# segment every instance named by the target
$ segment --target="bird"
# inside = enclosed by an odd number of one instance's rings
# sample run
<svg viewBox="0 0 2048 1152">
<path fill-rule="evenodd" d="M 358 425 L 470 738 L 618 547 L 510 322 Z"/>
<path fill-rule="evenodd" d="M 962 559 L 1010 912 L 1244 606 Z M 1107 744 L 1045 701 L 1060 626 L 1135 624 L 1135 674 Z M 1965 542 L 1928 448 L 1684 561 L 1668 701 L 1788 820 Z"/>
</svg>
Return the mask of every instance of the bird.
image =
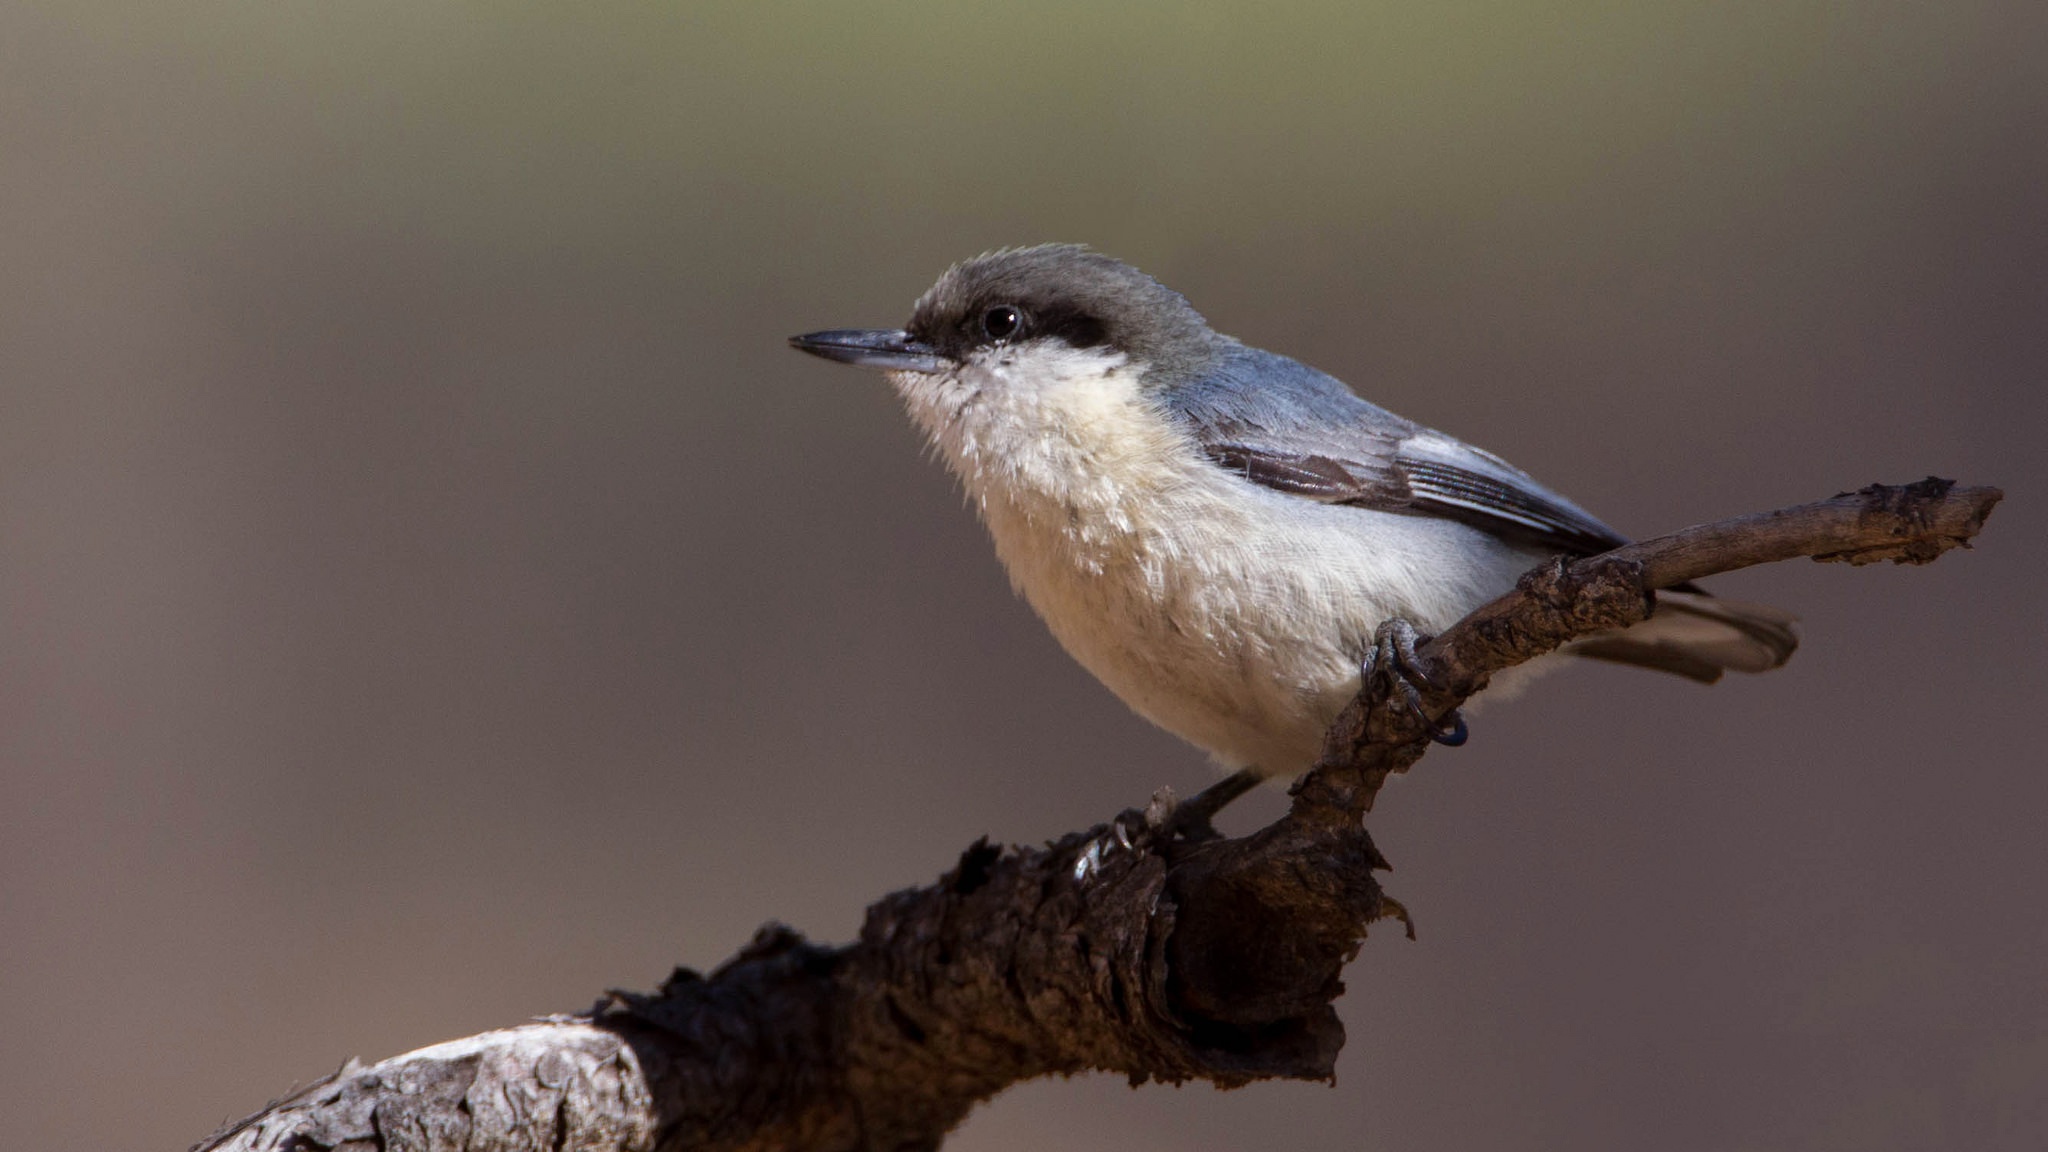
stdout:
<svg viewBox="0 0 2048 1152">
<path fill-rule="evenodd" d="M 1551 558 L 1591 556 L 1628 543 L 1620 533 L 1496 455 L 1374 405 L 1322 370 L 1216 332 L 1183 296 L 1130 265 L 1079 244 L 1050 244 L 996 250 L 953 265 L 917 300 L 903 329 L 828 329 L 789 338 L 796 350 L 882 372 L 982 519 L 1013 585 L 1070 655 L 1140 716 L 1207 752 L 1235 783 L 1221 803 L 1263 780 L 1295 777 L 1316 763 L 1327 727 L 1352 696 L 1387 624 L 1435 634 L 1514 586 L 1519 575 Z M 1792 616 L 1774 608 L 1717 599 L 1691 587 L 1658 593 L 1655 613 L 1635 627 L 1585 638 L 1563 651 L 1714 682 L 1727 670 L 1756 673 L 1782 666 L 1798 644 Z"/>
</svg>

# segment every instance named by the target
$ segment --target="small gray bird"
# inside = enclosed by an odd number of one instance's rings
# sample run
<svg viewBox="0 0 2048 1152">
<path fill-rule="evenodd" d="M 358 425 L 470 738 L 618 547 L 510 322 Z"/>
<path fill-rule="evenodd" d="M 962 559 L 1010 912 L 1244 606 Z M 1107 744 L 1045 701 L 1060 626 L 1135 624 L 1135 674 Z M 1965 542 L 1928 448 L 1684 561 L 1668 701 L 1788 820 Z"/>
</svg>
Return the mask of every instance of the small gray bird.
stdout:
<svg viewBox="0 0 2048 1152">
<path fill-rule="evenodd" d="M 1627 542 L 1616 531 L 1499 458 L 1363 401 L 1330 375 L 1215 332 L 1184 298 L 1128 265 L 1076 245 L 1049 245 L 991 253 L 951 267 L 919 301 L 905 330 L 828 330 L 791 338 L 793 347 L 829 359 L 883 371 L 980 512 L 1012 581 L 1068 652 L 1140 715 L 1208 751 L 1243 779 L 1300 774 L 1316 760 L 1325 728 L 1354 693 L 1382 622 L 1397 619 L 1434 634 L 1513 586 L 1518 576 L 1548 557 L 1594 555 Z M 1715 681 L 1726 668 L 1755 673 L 1784 664 L 1797 644 L 1790 617 L 1773 609 L 1713 599 L 1694 590 L 1662 593 L 1654 616 L 1629 630 L 1585 639 L 1566 651 Z"/>
</svg>

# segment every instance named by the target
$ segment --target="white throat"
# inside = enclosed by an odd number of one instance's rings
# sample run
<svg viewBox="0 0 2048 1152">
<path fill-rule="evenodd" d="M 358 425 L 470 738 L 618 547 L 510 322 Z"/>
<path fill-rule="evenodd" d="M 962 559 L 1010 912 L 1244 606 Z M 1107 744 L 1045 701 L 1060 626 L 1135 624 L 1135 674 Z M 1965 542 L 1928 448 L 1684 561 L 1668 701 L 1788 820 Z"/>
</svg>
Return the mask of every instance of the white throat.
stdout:
<svg viewBox="0 0 2048 1152">
<path fill-rule="evenodd" d="M 1198 451 L 1139 392 L 1143 368 L 1125 354 L 1104 348 L 1076 349 L 1054 340 L 976 350 L 953 375 L 894 373 L 890 377 L 914 419 L 966 489 L 993 533 L 1014 578 L 1019 576 L 1011 545 L 1025 542 L 1005 539 L 1001 522 L 1014 516 L 1101 545 L 1141 527 L 1135 520 L 1164 486 L 1180 486 L 1201 462 Z"/>
</svg>

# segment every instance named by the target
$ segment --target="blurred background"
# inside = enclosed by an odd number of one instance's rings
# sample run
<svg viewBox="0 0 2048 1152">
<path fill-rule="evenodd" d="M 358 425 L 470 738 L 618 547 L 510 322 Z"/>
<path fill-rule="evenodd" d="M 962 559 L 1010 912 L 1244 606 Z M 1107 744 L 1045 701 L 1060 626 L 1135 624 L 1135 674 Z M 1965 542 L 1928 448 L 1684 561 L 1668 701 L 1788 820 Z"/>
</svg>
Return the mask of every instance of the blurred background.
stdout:
<svg viewBox="0 0 2048 1152">
<path fill-rule="evenodd" d="M 1066 659 L 1008 587 L 980 531 L 879 380 L 790 353 L 785 335 L 826 326 L 893 325 L 947 263 L 1002 244 L 1082 240 L 1158 274 L 1227 331 L 1333 371 L 1380 403 L 1499 452 L 1636 534 L 1935 473 L 2009 489 L 1979 548 L 1923 569 L 1781 565 L 1714 585 L 1803 615 L 1807 645 L 1787 669 L 1710 688 L 1598 665 L 1551 677 L 1389 789 L 1372 824 L 1421 939 L 1376 934 L 1348 974 L 1348 1043 L 1336 1084 L 1133 1090 L 1108 1076 L 1024 1086 L 975 1114 L 954 1149 L 2039 1148 L 2048 1134 L 2047 773 L 2031 723 L 2048 714 L 2048 514 L 2048 12 L 2037 2 L 1121 4 L 59 4 L 0 4 L 0 1108 L 17 1148 L 178 1148 L 353 1054 L 373 1060 L 718 963 L 771 917 L 827 942 L 849 938 L 867 901 L 937 876 L 976 835 L 1033 843 L 1212 777 L 1199 755 L 1136 719 Z M 1278 809 L 1268 794 L 1233 815 L 1240 830 Z"/>
</svg>

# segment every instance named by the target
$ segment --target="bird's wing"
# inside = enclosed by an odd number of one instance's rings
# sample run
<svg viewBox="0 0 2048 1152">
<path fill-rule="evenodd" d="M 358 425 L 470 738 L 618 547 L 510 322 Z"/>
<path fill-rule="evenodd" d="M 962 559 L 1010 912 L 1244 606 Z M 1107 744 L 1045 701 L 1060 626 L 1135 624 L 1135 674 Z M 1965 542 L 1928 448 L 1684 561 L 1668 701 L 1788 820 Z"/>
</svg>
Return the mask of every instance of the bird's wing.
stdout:
<svg viewBox="0 0 2048 1152">
<path fill-rule="evenodd" d="M 1303 498 L 1409 514 L 1453 518 L 1521 546 L 1578 556 L 1603 552 L 1627 542 L 1617 532 L 1497 457 L 1385 411 L 1356 397 L 1335 379 L 1283 357 L 1239 347 L 1218 368 L 1169 388 L 1163 397 L 1171 414 L 1214 463 L 1256 484 Z M 1691 584 L 1661 591 L 1657 611 L 1649 620 L 1625 631 L 1591 636 L 1566 649 L 1582 655 L 1651 667 L 1711 683 L 1726 669 L 1760 671 L 1783 664 L 1798 644 L 1789 616 L 1774 609 L 1714 600 Z"/>
<path fill-rule="evenodd" d="M 1455 519 L 1513 542 L 1573 555 L 1595 554 L 1626 543 L 1626 539 L 1585 511 L 1498 457 L 1369 404 L 1332 377 L 1276 354 L 1241 347 L 1213 373 L 1173 388 L 1167 405 L 1212 461 L 1258 485 L 1323 502 Z"/>
<path fill-rule="evenodd" d="M 1416 508 L 1456 518 L 1502 537 L 1533 540 L 1545 547 L 1576 555 L 1591 555 L 1625 544 L 1628 540 L 1585 511 L 1496 456 L 1428 429 L 1400 443 L 1395 466 L 1407 485 Z"/>
</svg>

